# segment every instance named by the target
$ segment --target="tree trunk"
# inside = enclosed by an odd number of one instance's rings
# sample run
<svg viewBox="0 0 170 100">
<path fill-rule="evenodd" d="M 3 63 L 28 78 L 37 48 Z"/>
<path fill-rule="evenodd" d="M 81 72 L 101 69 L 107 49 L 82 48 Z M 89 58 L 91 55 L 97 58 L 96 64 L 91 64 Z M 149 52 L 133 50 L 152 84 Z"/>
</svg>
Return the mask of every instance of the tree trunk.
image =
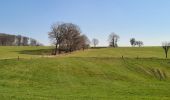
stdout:
<svg viewBox="0 0 170 100">
<path fill-rule="evenodd" d="M 166 58 L 168 58 L 168 48 L 165 49 Z"/>
<path fill-rule="evenodd" d="M 56 55 L 58 50 L 57 45 L 56 43 L 54 55 Z"/>
</svg>

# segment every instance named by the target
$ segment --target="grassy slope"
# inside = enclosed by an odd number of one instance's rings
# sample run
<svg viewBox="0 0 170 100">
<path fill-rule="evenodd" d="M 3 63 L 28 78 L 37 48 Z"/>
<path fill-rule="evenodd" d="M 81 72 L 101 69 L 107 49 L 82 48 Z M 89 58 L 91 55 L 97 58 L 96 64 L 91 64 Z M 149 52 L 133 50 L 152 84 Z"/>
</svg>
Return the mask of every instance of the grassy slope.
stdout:
<svg viewBox="0 0 170 100">
<path fill-rule="evenodd" d="M 170 86 L 170 61 L 168 60 L 162 59 L 162 53 L 161 49 L 157 48 L 120 48 L 112 49 L 108 48 L 108 49 L 89 50 L 84 52 L 80 51 L 64 57 L 52 58 L 43 58 L 23 59 L 19 61 L 15 59 L 5 60 L 0 60 L 0 98 L 4 100 L 33 100 L 54 100 L 58 99 L 65 100 L 114 100 L 112 99 L 118 100 L 123 99 L 130 100 L 134 99 L 139 100 L 147 99 L 145 100 L 157 100 L 170 99 L 169 92 Z M 161 81 L 157 75 L 159 73 L 152 73 L 152 69 L 156 70 L 159 69 L 161 73 L 166 73 L 166 77 Z M 118 58 L 122 53 L 128 55 L 129 58 L 122 59 Z M 145 57 L 145 59 L 135 59 L 137 53 L 141 57 Z M 24 54 L 24 57 L 28 58 L 33 55 Z M 4 52 L 9 52 L 7 48 L 4 47 Z M 150 59 L 150 57 L 157 57 L 159 58 Z M 111 54 L 113 56 L 106 57 Z M 19 55 L 17 53 L 12 55 Z M 144 52 L 145 54 L 141 53 Z"/>
</svg>

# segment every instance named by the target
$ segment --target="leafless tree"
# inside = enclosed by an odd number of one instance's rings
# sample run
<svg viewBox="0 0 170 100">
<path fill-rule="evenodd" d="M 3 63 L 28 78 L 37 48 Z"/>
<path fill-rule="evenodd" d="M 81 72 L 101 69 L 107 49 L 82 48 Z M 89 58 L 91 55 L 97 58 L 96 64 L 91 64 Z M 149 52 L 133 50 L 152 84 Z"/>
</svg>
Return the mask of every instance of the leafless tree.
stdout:
<svg viewBox="0 0 170 100">
<path fill-rule="evenodd" d="M 92 43 L 94 46 L 95 48 L 97 44 L 98 46 L 99 40 L 95 38 L 93 40 L 92 38 Z"/>
<path fill-rule="evenodd" d="M 90 40 L 89 39 L 86 35 L 82 35 L 83 46 L 83 50 L 89 48 L 90 44 Z"/>
<path fill-rule="evenodd" d="M 162 47 L 164 50 L 166 57 L 167 59 L 168 57 L 168 53 L 170 46 L 170 42 L 164 42 L 163 44 L 162 42 Z"/>
<path fill-rule="evenodd" d="M 65 31 L 63 28 L 63 24 L 61 23 L 56 23 L 52 25 L 51 28 L 51 32 L 48 33 L 49 37 L 55 46 L 54 56 L 55 55 L 56 55 L 58 51 L 59 54 L 60 50 L 59 52 L 60 48 L 60 45 L 63 40 L 64 35 L 64 31 Z"/>
<path fill-rule="evenodd" d="M 109 46 L 114 47 L 118 47 L 118 44 L 117 43 L 120 37 L 116 34 L 113 32 L 109 35 L 109 44 L 110 42 Z"/>
<path fill-rule="evenodd" d="M 90 41 L 86 35 L 81 35 L 79 39 L 78 46 L 79 49 L 83 49 L 83 50 L 88 48 L 90 45 Z"/>
<path fill-rule="evenodd" d="M 65 23 L 64 26 L 65 26 L 65 30 L 66 30 L 64 34 L 64 37 L 67 48 L 67 52 L 73 52 L 71 51 L 77 50 L 78 42 L 79 42 L 80 34 L 81 33 L 80 29 L 77 25 L 70 23 Z"/>
</svg>

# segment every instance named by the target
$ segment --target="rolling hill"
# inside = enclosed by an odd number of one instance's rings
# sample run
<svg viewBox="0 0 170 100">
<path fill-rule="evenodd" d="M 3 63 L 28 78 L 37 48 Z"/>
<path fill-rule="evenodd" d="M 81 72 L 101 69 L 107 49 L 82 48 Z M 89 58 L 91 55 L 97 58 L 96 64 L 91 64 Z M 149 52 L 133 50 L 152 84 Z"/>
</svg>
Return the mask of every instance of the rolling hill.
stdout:
<svg viewBox="0 0 170 100">
<path fill-rule="evenodd" d="M 164 55 L 163 50 L 159 47 L 128 48 L 109 48 L 91 49 L 83 51 L 77 51 L 70 54 L 53 57 L 43 57 L 41 56 L 49 53 L 51 47 L 0 47 L 0 88 L 0 98 L 3 100 L 126 100 L 166 100 L 170 99 L 170 90 L 170 59 L 164 59 Z M 23 59 L 17 60 L 17 56 L 19 56 Z M 123 54 L 124 58 L 121 58 Z"/>
</svg>

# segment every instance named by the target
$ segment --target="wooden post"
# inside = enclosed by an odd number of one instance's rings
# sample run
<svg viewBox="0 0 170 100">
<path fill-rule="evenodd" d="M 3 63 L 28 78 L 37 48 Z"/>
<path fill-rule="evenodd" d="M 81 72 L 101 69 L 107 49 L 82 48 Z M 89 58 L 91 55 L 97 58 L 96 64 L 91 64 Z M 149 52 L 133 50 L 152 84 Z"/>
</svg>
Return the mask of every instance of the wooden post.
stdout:
<svg viewBox="0 0 170 100">
<path fill-rule="evenodd" d="M 20 58 L 19 57 L 18 55 L 18 62 Z"/>
</svg>

